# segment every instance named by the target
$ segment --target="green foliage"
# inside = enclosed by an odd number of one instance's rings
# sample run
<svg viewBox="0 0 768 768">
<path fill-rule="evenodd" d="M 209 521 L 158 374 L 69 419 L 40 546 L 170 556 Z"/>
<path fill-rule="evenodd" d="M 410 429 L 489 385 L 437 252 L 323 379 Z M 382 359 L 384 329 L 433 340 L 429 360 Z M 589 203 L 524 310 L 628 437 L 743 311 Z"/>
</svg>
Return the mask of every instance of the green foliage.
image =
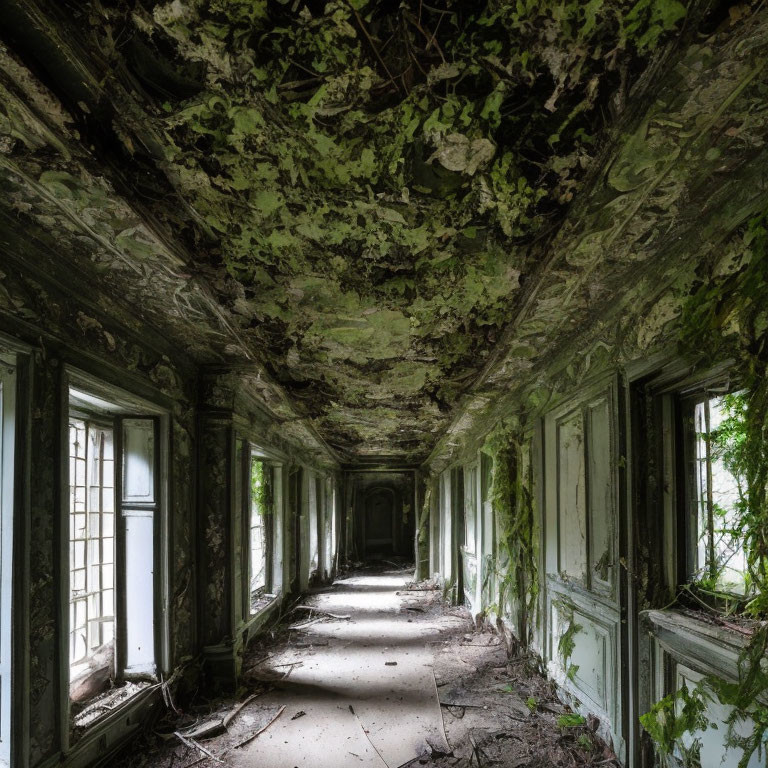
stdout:
<svg viewBox="0 0 768 768">
<path fill-rule="evenodd" d="M 272 514 L 273 508 L 272 500 L 271 477 L 271 473 L 263 461 L 256 460 L 252 460 L 251 465 L 251 502 L 253 506 L 261 516 Z"/>
<path fill-rule="evenodd" d="M 577 740 L 577 744 L 584 750 L 588 752 L 594 750 L 594 742 L 589 734 L 584 733 L 580 735 Z"/>
<path fill-rule="evenodd" d="M 748 605 L 749 612 L 756 616 L 768 616 L 768 375 L 768 348 L 765 330 L 768 326 L 768 241 L 767 217 L 763 215 L 751 220 L 743 235 L 745 264 L 734 273 L 707 281 L 691 296 L 684 309 L 681 339 L 683 349 L 689 356 L 701 359 L 703 349 L 711 360 L 732 356 L 737 362 L 736 377 L 744 391 L 744 395 L 732 395 L 726 398 L 727 418 L 715 436 L 714 445 L 733 475 L 742 479 L 743 490 L 737 509 L 737 530 L 745 548 L 750 581 L 754 596 Z"/>
<path fill-rule="evenodd" d="M 744 393 L 726 396 L 726 417 L 712 439 L 713 449 L 733 475 L 740 479 L 741 492 L 732 533 L 739 536 L 746 551 L 750 593 L 746 611 L 763 620 L 768 614 L 768 375 L 768 213 L 752 219 L 743 232 L 741 264 L 733 272 L 706 280 L 691 296 L 684 309 L 680 344 L 685 355 L 706 365 L 730 357 L 736 360 L 736 378 Z M 709 728 L 705 714 L 706 702 L 714 699 L 732 708 L 726 722 L 725 745 L 744 750 L 738 768 L 746 768 L 752 756 L 768 746 L 768 710 L 764 703 L 768 690 L 768 673 L 765 660 L 768 649 L 768 624 L 762 622 L 739 657 L 738 679 L 732 683 L 711 675 L 703 678 L 690 692 L 685 688 L 659 701 L 641 720 L 661 755 L 669 755 L 676 747 L 690 764 L 695 760 L 700 742 L 696 737 L 687 751 L 682 748 L 682 737 Z M 736 725 L 749 724 L 747 737 L 739 735 Z M 716 578 L 707 586 L 716 587 Z"/>
<path fill-rule="evenodd" d="M 578 713 L 568 713 L 558 716 L 557 721 L 557 725 L 562 728 L 566 728 L 582 726 L 586 723 L 586 719 Z"/>
<path fill-rule="evenodd" d="M 525 702 L 527 707 L 532 713 L 537 711 L 538 703 L 535 697 L 528 697 Z"/>
<path fill-rule="evenodd" d="M 677 31 L 685 11 L 677 0 L 603 0 L 552 2 L 484 0 L 478 3 L 441 0 L 428 4 L 409 0 L 393 6 L 380 0 L 330 0 L 324 3 L 235 0 L 165 1 L 126 18 L 178 66 L 205 70 L 198 93 L 190 98 L 166 99 L 152 126 L 162 143 L 167 173 L 190 204 L 211 248 L 247 290 L 237 309 L 253 316 L 255 328 L 276 326 L 288 347 L 268 346 L 278 370 L 292 346 L 323 339 L 318 356 L 340 347 L 333 361 L 367 363 L 370 334 L 356 332 L 375 305 L 402 313 L 407 331 L 386 342 L 378 359 L 402 357 L 406 350 L 437 361 L 414 390 L 444 405 L 462 387 L 461 370 L 478 364 L 478 351 L 504 324 L 528 256 L 524 248 L 554 223 L 577 191 L 596 150 L 612 96 L 641 73 L 653 50 Z M 314 275 L 323 290 L 313 291 L 298 283 L 300 275 Z M 344 334 L 327 344 L 328 332 L 342 323 Z"/>
<path fill-rule="evenodd" d="M 567 605 L 560 602 L 557 607 L 562 618 L 567 624 L 567 628 L 560 635 L 558 642 L 558 654 L 565 665 L 572 655 L 575 648 L 575 636 L 584 628 L 575 621 L 573 615 L 573 610 Z"/>
<path fill-rule="evenodd" d="M 708 723 L 706 716 L 707 698 L 698 686 L 689 692 L 687 686 L 682 686 L 678 691 L 656 703 L 651 710 L 640 718 L 641 723 L 653 740 L 660 755 L 665 758 L 671 755 L 676 747 L 682 751 L 682 740 L 683 735 L 706 730 Z M 694 738 L 693 746 L 686 749 L 689 758 L 693 756 L 700 745 L 700 740 Z"/>
<path fill-rule="evenodd" d="M 518 624 L 524 643 L 528 642 L 535 623 L 539 583 L 536 542 L 535 516 L 530 488 L 530 480 L 524 467 L 523 455 L 524 443 L 519 430 L 501 424 L 486 437 L 484 449 L 492 458 L 492 475 L 490 496 L 499 533 L 496 568 L 499 579 L 499 604 L 505 606 L 509 598 L 518 600 Z"/>
</svg>

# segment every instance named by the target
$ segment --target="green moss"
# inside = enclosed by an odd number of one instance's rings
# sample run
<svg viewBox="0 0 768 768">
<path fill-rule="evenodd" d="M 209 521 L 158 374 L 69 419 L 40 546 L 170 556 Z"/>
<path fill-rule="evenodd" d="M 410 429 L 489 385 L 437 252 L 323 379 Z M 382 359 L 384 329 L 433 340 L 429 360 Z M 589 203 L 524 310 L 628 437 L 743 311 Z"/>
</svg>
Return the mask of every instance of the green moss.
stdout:
<svg viewBox="0 0 768 768">
<path fill-rule="evenodd" d="M 410 0 L 394 10 L 380 0 L 280 3 L 189 0 L 185 3 L 163 2 L 127 18 L 158 57 L 173 59 L 173 70 L 204 72 L 198 93 L 188 98 L 169 98 L 152 118 L 168 175 L 197 214 L 229 275 L 247 289 L 237 308 L 262 334 L 273 369 L 318 381 L 337 367 L 367 383 L 368 371 L 382 362 L 416 358 L 430 362 L 407 396 L 423 409 L 434 401 L 443 409 L 459 395 L 508 320 L 521 274 L 538 260 L 528 246 L 561 216 L 595 157 L 610 98 L 628 72 L 640 73 L 656 48 L 679 30 L 686 9 L 676 0 L 592 0 L 587 3 L 496 2 L 423 4 Z M 323 397 L 312 402 L 314 412 L 327 413 Z M 334 387 L 334 400 L 344 400 L 344 389 Z M 301 368 L 290 354 L 301 349 Z M 284 349 L 274 339 L 290 340 Z"/>
</svg>

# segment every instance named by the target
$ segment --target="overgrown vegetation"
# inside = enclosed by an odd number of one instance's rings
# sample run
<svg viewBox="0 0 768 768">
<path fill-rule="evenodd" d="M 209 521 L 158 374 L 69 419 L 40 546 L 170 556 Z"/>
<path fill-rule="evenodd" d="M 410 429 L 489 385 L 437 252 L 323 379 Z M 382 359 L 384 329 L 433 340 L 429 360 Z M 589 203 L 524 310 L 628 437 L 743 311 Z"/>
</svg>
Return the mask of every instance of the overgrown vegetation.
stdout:
<svg viewBox="0 0 768 768">
<path fill-rule="evenodd" d="M 107 54 L 123 55 L 152 104 L 151 122 L 165 171 L 193 213 L 195 248 L 217 266 L 222 263 L 239 288 L 227 288 L 235 313 L 250 319 L 252 332 L 262 339 L 272 374 L 318 415 L 339 444 L 353 443 L 391 426 L 389 439 L 408 452 L 422 447 L 401 428 L 404 407 L 419 408 L 422 425 L 448 411 L 507 323 L 520 276 L 540 258 L 530 248 L 554 231 L 602 147 L 605 128 L 623 113 L 630 88 L 681 29 L 687 8 L 678 0 L 604 0 L 543 2 L 380 0 L 177 0 L 149 5 L 116 3 L 92 17 L 97 29 L 109 18 L 113 28 L 99 39 Z M 381 388 L 375 424 L 361 417 L 370 383 Z"/>
<path fill-rule="evenodd" d="M 583 630 L 583 626 L 579 624 L 575 621 L 573 608 L 569 605 L 562 601 L 557 601 L 557 607 L 560 621 L 568 626 L 560 633 L 558 641 L 558 653 L 567 678 L 574 683 L 575 676 L 579 669 L 579 665 L 571 663 L 570 659 L 575 649 L 575 636 Z"/>
<path fill-rule="evenodd" d="M 768 619 L 768 377 L 768 232 L 768 212 L 751 220 L 744 230 L 739 250 L 739 267 L 723 275 L 710 276 L 692 296 L 685 307 L 681 337 L 684 353 L 706 365 L 732 356 L 736 363 L 735 378 L 744 394 L 727 399 L 727 416 L 713 442 L 731 473 L 741 479 L 742 492 L 735 508 L 730 534 L 739 536 L 745 550 L 750 592 L 744 611 L 757 619 Z M 695 734 L 715 725 L 706 721 L 706 703 L 714 699 L 732 708 L 726 723 L 726 745 L 744 750 L 738 768 L 745 768 L 752 756 L 768 746 L 768 672 L 765 665 L 768 648 L 768 624 L 764 623 L 756 630 L 739 658 L 737 681 L 729 682 L 708 674 L 690 692 L 686 687 L 662 699 L 641 720 L 664 758 L 677 749 L 690 765 L 696 762 L 701 741 Z M 747 736 L 741 735 L 740 724 L 747 728 Z"/>
<path fill-rule="evenodd" d="M 272 473 L 268 469 L 263 461 L 256 460 L 252 460 L 251 467 L 251 502 L 259 514 L 264 517 L 271 515 L 273 510 L 271 481 Z"/>
<path fill-rule="evenodd" d="M 516 605 L 518 641 L 525 646 L 529 645 L 535 628 L 539 589 L 535 527 L 535 516 L 529 479 L 523 455 L 526 445 L 520 429 L 500 423 L 487 437 L 484 449 L 492 458 L 492 474 L 490 496 L 499 535 L 496 556 L 496 575 L 498 579 L 499 605 L 500 613 Z"/>
</svg>

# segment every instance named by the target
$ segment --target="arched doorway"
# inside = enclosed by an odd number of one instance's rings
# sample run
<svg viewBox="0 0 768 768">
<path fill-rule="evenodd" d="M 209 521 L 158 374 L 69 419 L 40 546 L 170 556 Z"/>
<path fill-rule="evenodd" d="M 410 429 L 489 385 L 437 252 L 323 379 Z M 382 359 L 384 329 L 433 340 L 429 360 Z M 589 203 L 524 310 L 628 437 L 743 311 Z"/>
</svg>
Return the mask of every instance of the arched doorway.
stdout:
<svg viewBox="0 0 768 768">
<path fill-rule="evenodd" d="M 395 550 L 395 526 L 396 522 L 395 499 L 395 494 L 393 490 L 385 488 L 374 488 L 365 495 L 365 535 L 365 557 L 392 555 Z"/>
</svg>

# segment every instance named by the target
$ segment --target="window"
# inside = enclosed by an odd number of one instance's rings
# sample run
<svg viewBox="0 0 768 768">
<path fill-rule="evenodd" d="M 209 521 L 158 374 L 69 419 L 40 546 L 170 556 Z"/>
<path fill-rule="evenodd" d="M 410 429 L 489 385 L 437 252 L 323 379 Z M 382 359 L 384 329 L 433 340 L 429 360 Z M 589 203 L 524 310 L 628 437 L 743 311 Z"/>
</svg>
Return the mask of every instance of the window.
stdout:
<svg viewBox="0 0 768 768">
<path fill-rule="evenodd" d="M 744 594 L 747 588 L 746 555 L 741 538 L 739 522 L 745 501 L 746 489 L 740 467 L 739 448 L 743 439 L 745 395 L 738 392 L 719 396 L 701 395 L 691 401 L 688 413 L 692 422 L 689 434 L 689 455 L 692 464 L 689 481 L 689 505 L 691 512 L 691 530 L 695 539 L 692 549 L 692 576 L 698 582 L 713 589 Z"/>
<path fill-rule="evenodd" d="M 78 419 L 69 419 L 70 485 L 70 681 L 72 698 L 77 702 L 94 694 L 92 676 L 95 666 L 105 671 L 114 667 L 114 562 L 115 558 L 114 513 L 115 503 L 113 446 L 114 434 L 112 429 Z"/>
<path fill-rule="evenodd" d="M 71 388 L 68 423 L 69 489 L 68 516 L 69 550 L 69 697 L 74 726 L 83 729 L 151 683 L 156 673 L 155 580 L 159 523 L 158 418 L 123 414 L 128 408 Z"/>
<path fill-rule="evenodd" d="M 11 766 L 11 675 L 12 605 L 11 601 L 14 503 L 16 383 L 16 364 L 15 355 L 4 355 L 0 353 L 0 766 Z"/>
<path fill-rule="evenodd" d="M 260 601 L 267 589 L 268 579 L 268 543 L 267 518 L 269 510 L 268 496 L 269 488 L 268 478 L 271 474 L 271 468 L 262 461 L 252 457 L 251 464 L 251 482 L 249 528 L 249 581 L 250 615 L 256 614 L 260 606 Z"/>
<path fill-rule="evenodd" d="M 308 508 L 310 561 L 309 570 L 311 576 L 317 572 L 319 563 L 319 541 L 318 528 L 320 515 L 319 514 L 320 495 L 319 490 L 319 480 L 315 472 L 308 472 Z"/>
<path fill-rule="evenodd" d="M 335 565 L 338 545 L 337 540 L 336 505 L 336 484 L 333 477 L 328 477 L 326 481 L 327 493 L 326 515 L 329 534 L 329 539 L 327 549 L 326 562 L 327 576 L 332 573 Z"/>
<path fill-rule="evenodd" d="M 477 510 L 477 466 L 473 465 L 465 470 L 465 542 L 466 550 L 472 554 L 476 554 Z"/>
<path fill-rule="evenodd" d="M 336 486 L 335 480 L 331 479 L 330 481 L 331 490 L 329 503 L 330 525 L 330 570 L 334 568 L 336 562 L 339 545 L 337 538 L 337 509 Z"/>
</svg>

